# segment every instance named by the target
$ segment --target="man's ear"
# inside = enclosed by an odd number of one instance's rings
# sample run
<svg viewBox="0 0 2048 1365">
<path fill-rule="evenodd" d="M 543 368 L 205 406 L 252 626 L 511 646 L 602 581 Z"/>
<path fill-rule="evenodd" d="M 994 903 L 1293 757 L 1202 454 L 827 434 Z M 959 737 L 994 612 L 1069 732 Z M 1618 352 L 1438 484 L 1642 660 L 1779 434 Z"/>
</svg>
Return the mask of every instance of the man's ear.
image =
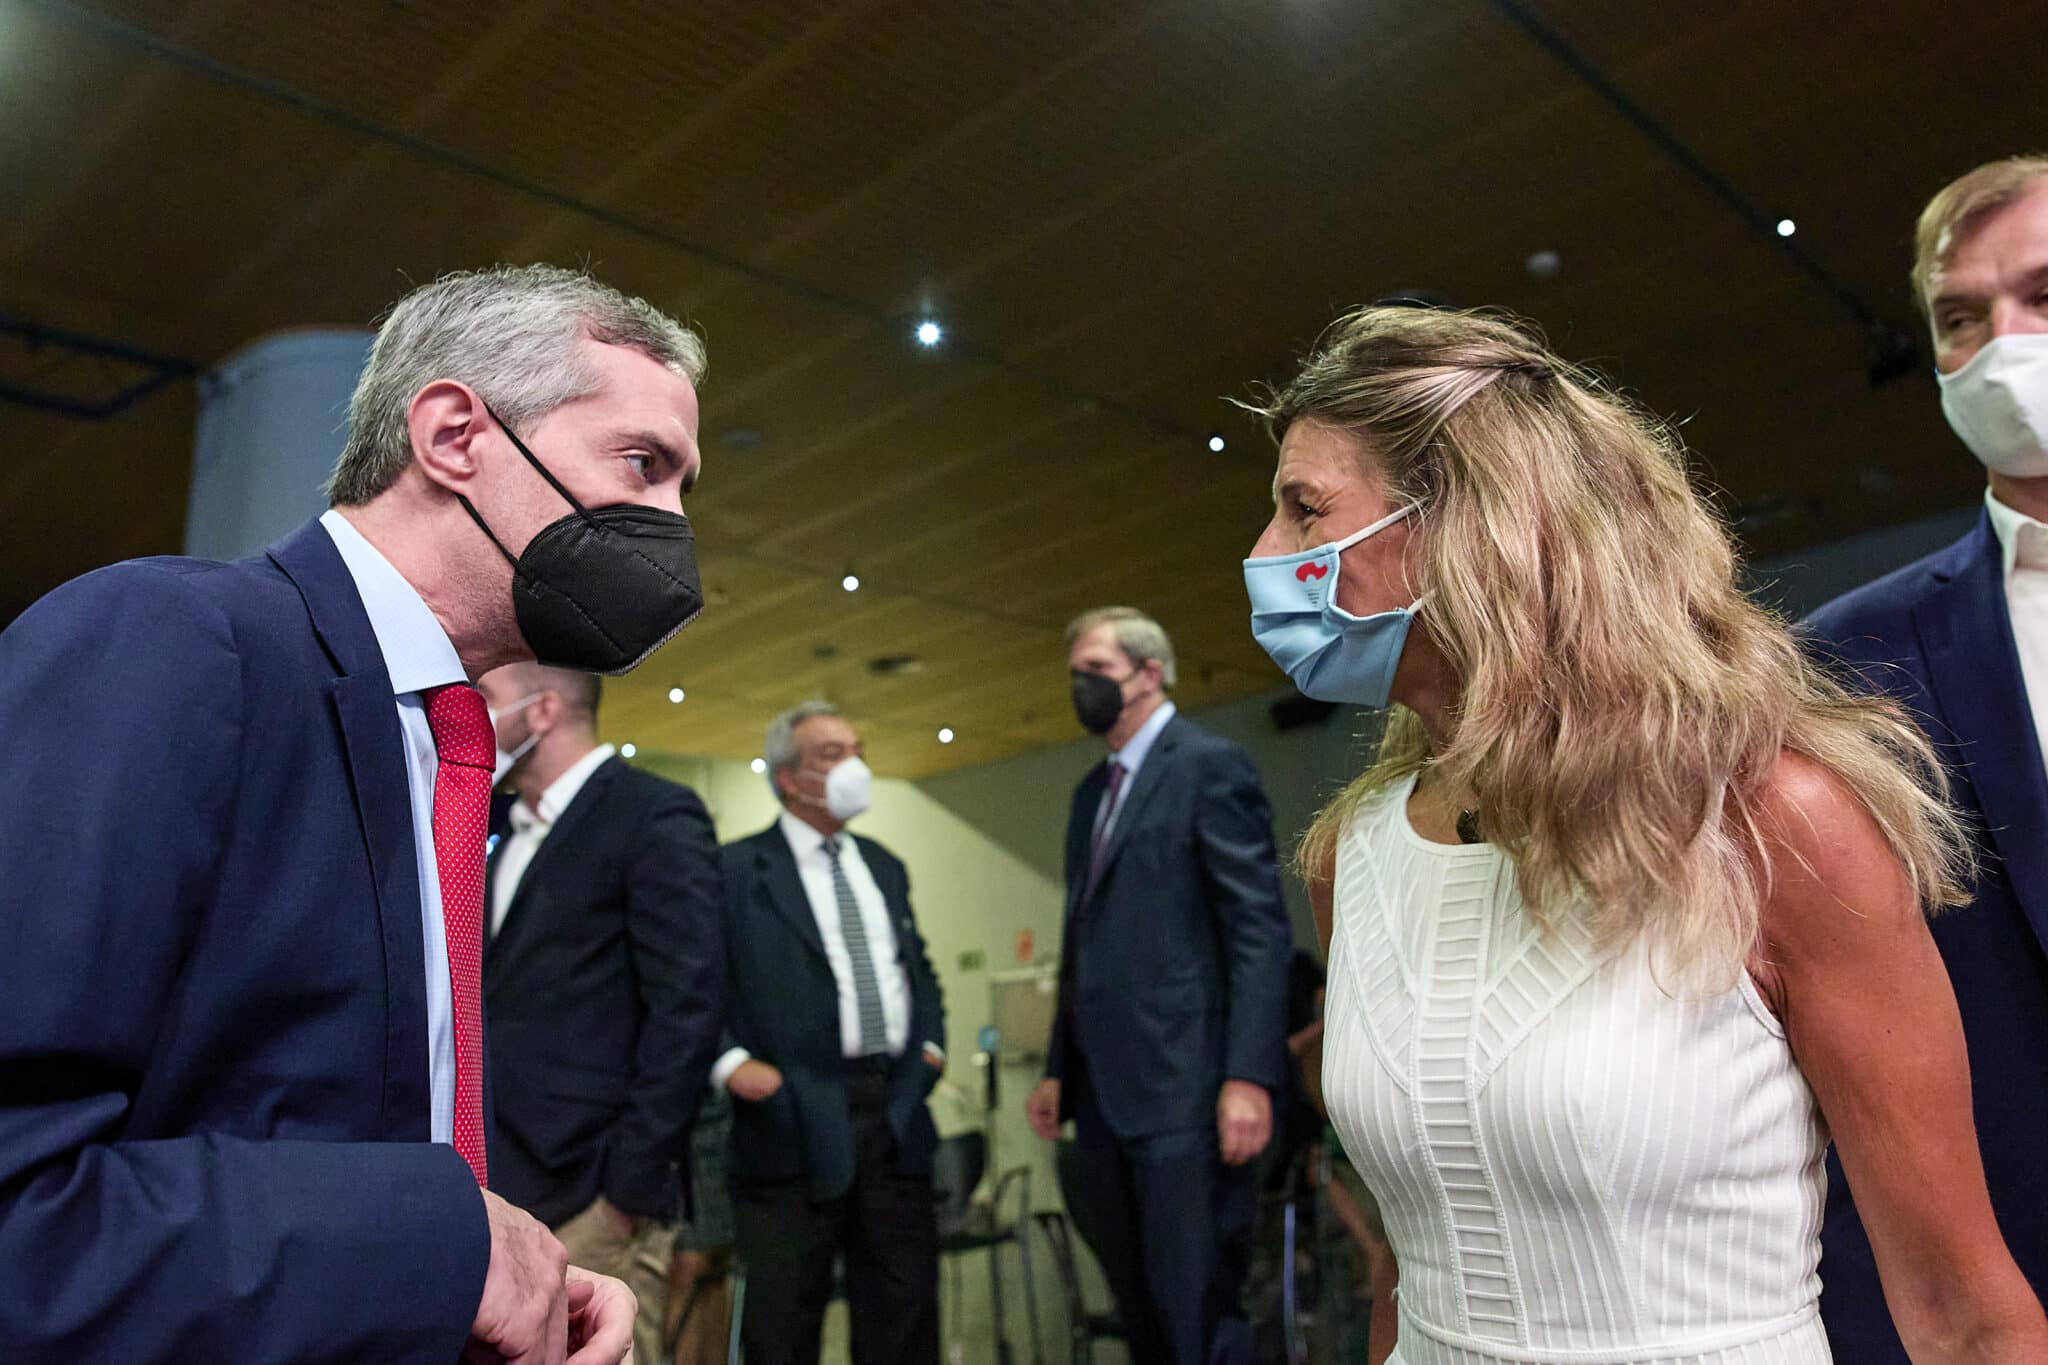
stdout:
<svg viewBox="0 0 2048 1365">
<path fill-rule="evenodd" d="M 527 716 L 530 732 L 543 734 L 552 731 L 560 722 L 564 711 L 563 700 L 558 692 L 543 689 L 527 707 Z"/>
<path fill-rule="evenodd" d="M 449 493 L 467 495 L 481 474 L 483 456 L 478 439 L 496 428 L 478 395 L 466 385 L 454 380 L 435 380 L 415 394 L 406 412 L 413 460 L 429 480 Z"/>
</svg>

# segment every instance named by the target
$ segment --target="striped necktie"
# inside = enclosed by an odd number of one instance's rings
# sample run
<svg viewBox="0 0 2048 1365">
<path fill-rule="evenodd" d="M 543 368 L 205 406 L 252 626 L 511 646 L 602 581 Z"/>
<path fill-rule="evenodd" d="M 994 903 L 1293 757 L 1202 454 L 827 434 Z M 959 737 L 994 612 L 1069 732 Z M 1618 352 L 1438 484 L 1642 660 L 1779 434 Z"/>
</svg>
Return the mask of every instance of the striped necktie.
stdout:
<svg viewBox="0 0 2048 1365">
<path fill-rule="evenodd" d="M 829 861 L 842 932 L 853 976 L 857 1006 L 859 1034 L 855 1055 L 866 1056 L 888 1052 L 887 1027 L 876 973 L 863 919 L 841 861 L 840 836 L 831 836 L 824 841 L 823 847 Z"/>
</svg>

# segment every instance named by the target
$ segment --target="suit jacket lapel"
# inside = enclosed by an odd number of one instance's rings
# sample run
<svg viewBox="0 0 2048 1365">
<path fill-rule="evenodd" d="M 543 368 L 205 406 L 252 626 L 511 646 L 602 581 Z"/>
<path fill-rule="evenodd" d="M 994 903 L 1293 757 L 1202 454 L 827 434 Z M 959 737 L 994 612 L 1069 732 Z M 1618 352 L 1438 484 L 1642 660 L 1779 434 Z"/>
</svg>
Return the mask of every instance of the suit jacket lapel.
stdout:
<svg viewBox="0 0 2048 1365">
<path fill-rule="evenodd" d="M 502 959 L 529 936 L 519 929 L 530 916 L 527 905 L 554 860 L 564 856 L 555 850 L 574 846 L 575 831 L 591 818 L 590 812 L 600 805 L 621 761 L 613 755 L 592 772 L 569 805 L 551 827 L 526 865 L 498 933 L 493 938 L 489 950 L 492 956 Z M 486 907 L 490 905 L 498 858 L 494 856 L 487 876 Z"/>
<path fill-rule="evenodd" d="M 819 961 L 829 964 L 821 933 L 787 840 L 777 824 L 758 837 L 757 857 L 762 887 L 771 910 L 782 918 L 803 944 L 815 953 Z"/>
<path fill-rule="evenodd" d="M 1177 746 L 1181 722 L 1176 715 L 1160 732 L 1136 774 L 1129 779 L 1103 854 L 1095 888 L 1090 888 L 1090 894 L 1105 882 L 1116 859 L 1126 845 L 1152 794 L 1163 784 L 1172 765 L 1171 755 Z"/>
<path fill-rule="evenodd" d="M 1065 868 L 1067 909 L 1070 914 L 1076 907 L 1085 884 L 1088 868 L 1088 853 L 1095 821 L 1107 783 L 1108 761 L 1099 763 L 1085 776 L 1076 793 L 1067 833 Z"/>
<path fill-rule="evenodd" d="M 1987 517 L 1980 520 L 1967 556 L 1955 565 L 1953 578 L 1915 606 L 1915 623 L 1925 648 L 1930 686 L 1940 701 L 1942 716 L 1956 744 L 1949 757 L 1967 771 L 1991 840 L 2006 867 L 2022 909 L 2044 947 L 2048 947 L 2048 777 L 2025 690 L 2004 591 L 2001 552 Z"/>
<path fill-rule="evenodd" d="M 387 1029 L 383 1103 L 385 1130 L 401 1140 L 426 1140 L 430 1130 L 424 952 L 418 864 L 403 743 L 390 677 L 351 576 L 327 532 L 314 521 L 273 546 L 267 552 L 298 588 L 314 627 L 339 670 L 329 688 L 350 776 L 352 795 L 372 873 L 372 887 L 382 935 L 387 999 Z"/>
</svg>

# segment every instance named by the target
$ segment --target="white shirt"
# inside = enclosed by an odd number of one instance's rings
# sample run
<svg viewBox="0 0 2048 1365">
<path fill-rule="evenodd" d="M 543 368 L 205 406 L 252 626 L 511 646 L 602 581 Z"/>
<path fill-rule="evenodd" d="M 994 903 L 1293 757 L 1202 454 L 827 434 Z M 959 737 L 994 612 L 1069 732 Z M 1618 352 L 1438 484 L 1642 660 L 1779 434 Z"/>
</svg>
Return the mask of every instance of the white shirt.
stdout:
<svg viewBox="0 0 2048 1365">
<path fill-rule="evenodd" d="M 513 804 L 509 813 L 510 831 L 497 851 L 492 886 L 489 932 L 494 939 L 500 931 L 520 883 L 540 845 L 595 771 L 616 752 L 610 743 L 598 745 L 561 774 L 541 794 L 536 809 L 530 809 L 523 798 Z"/>
<path fill-rule="evenodd" d="M 357 589 L 392 682 L 403 742 L 419 880 L 424 959 L 432 1142 L 452 1142 L 455 1067 L 451 985 L 432 825 L 433 790 L 439 764 L 422 690 L 468 681 L 460 658 L 435 616 L 408 581 L 336 510 L 331 509 L 319 519 L 341 555 Z"/>
<path fill-rule="evenodd" d="M 2041 756 L 2048 761 L 2048 525 L 2006 506 L 1987 490 L 1986 505 L 1992 527 L 2001 547 L 2006 598 L 2022 676 Z"/>
<path fill-rule="evenodd" d="M 850 1058 L 861 1055 L 858 998 L 823 833 L 784 811 L 777 824 L 789 844 L 836 981 L 843 1054 Z M 850 833 L 839 834 L 839 863 L 856 900 L 882 1003 L 888 1053 L 898 1056 L 908 1047 L 912 1005 L 910 985 L 888 906 Z M 711 1085 L 722 1089 L 734 1070 L 752 1054 L 736 1046 L 720 1057 L 711 1074 Z M 937 1042 L 926 1039 L 922 1046 L 943 1057 Z"/>
<path fill-rule="evenodd" d="M 1106 840 L 1131 790 L 1135 777 L 1163 729 L 1176 713 L 1176 705 L 1170 700 L 1162 703 L 1123 747 L 1112 754 L 1109 762 L 1125 769 L 1114 807 L 1097 813 L 1095 841 Z"/>
</svg>

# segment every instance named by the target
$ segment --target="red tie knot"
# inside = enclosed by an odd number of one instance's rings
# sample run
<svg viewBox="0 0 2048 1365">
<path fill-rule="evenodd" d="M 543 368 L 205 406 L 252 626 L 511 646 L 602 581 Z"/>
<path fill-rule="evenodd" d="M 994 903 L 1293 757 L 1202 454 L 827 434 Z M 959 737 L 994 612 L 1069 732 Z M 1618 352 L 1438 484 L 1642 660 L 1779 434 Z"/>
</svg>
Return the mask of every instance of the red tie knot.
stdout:
<svg viewBox="0 0 2048 1365">
<path fill-rule="evenodd" d="M 465 683 L 428 689 L 423 692 L 429 724 L 440 761 L 491 770 L 495 767 L 496 741 L 486 702 L 476 688 Z"/>
</svg>

